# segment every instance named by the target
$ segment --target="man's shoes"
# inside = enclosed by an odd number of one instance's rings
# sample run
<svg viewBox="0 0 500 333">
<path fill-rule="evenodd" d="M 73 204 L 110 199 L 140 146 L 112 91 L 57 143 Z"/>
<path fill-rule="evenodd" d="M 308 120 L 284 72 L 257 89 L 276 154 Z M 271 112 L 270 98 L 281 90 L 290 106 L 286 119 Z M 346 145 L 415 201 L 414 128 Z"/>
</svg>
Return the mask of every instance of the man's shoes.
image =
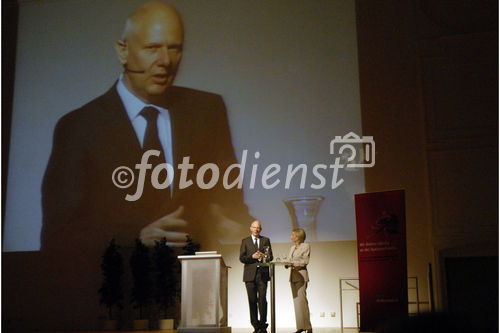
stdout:
<svg viewBox="0 0 500 333">
<path fill-rule="evenodd" d="M 261 326 L 258 330 L 257 329 L 258 333 L 267 333 L 267 329 L 268 325 L 269 324 L 265 323 L 260 325 Z"/>
<path fill-rule="evenodd" d="M 298 330 L 294 333 L 298 333 L 305 332 L 305 330 L 301 329 Z"/>
</svg>

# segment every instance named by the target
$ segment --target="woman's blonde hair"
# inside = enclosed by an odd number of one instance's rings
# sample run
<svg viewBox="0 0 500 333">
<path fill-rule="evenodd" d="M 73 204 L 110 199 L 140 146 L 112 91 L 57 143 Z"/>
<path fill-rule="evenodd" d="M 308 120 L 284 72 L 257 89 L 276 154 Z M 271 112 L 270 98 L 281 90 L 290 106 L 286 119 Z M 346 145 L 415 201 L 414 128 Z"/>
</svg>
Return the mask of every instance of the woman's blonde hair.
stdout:
<svg viewBox="0 0 500 333">
<path fill-rule="evenodd" d="M 305 241 L 306 237 L 306 234 L 304 230 L 300 228 L 297 228 L 292 231 L 299 240 L 301 243 Z"/>
</svg>

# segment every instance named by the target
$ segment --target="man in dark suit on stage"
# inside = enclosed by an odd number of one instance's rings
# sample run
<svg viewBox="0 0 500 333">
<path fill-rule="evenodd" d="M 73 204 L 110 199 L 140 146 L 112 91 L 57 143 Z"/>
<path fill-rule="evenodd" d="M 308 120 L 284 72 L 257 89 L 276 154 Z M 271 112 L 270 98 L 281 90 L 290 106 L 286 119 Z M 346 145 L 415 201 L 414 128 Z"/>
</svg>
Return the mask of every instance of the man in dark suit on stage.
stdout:
<svg viewBox="0 0 500 333">
<path fill-rule="evenodd" d="M 102 250 L 110 239 L 115 238 L 119 244 L 132 245 L 137 237 L 146 245 L 152 245 L 165 236 L 170 245 L 184 246 L 188 233 L 205 248 L 213 248 L 221 241 L 242 237 L 243 226 L 253 220 L 243 200 L 242 190 L 236 185 L 230 188 L 223 187 L 223 175 L 226 170 L 237 163 L 232 145 L 225 105 L 222 98 L 218 95 L 172 85 L 182 56 L 184 37 L 183 25 L 179 14 L 173 7 L 161 1 L 149 1 L 137 9 L 128 19 L 121 39 L 114 45 L 124 71 L 115 85 L 106 93 L 78 109 L 62 117 L 56 126 L 51 156 L 45 173 L 42 188 L 43 225 L 41 238 L 43 250 L 78 248 L 81 254 L 89 248 Z M 163 168 L 159 175 L 151 171 L 157 166 L 173 165 L 174 175 L 173 183 L 165 189 L 158 189 L 150 183 L 155 176 L 161 182 L 167 180 L 167 169 Z M 212 184 L 214 165 L 221 174 L 216 184 Z M 226 182 L 235 185 L 237 172 L 232 172 Z M 145 156 L 151 167 L 138 168 Z M 133 177 L 136 186 L 127 187 L 125 183 Z M 144 184 L 142 193 L 134 197 L 139 191 L 140 184 Z M 147 154 L 152 151 L 159 152 L 159 157 Z M 204 165 L 210 165 L 210 169 L 201 169 Z M 205 184 L 208 189 L 199 188 Z"/>
<path fill-rule="evenodd" d="M 271 243 L 269 238 L 259 235 L 262 229 L 261 224 L 257 219 L 250 225 L 251 236 L 243 238 L 240 249 L 240 261 L 245 264 L 243 278 L 246 287 L 249 305 L 251 323 L 255 330 L 254 333 L 261 333 L 265 332 L 268 325 L 266 321 L 267 315 L 267 302 L 266 298 L 267 284 L 270 278 L 268 267 L 257 267 L 255 264 L 264 260 L 272 261 L 273 257 Z"/>
</svg>

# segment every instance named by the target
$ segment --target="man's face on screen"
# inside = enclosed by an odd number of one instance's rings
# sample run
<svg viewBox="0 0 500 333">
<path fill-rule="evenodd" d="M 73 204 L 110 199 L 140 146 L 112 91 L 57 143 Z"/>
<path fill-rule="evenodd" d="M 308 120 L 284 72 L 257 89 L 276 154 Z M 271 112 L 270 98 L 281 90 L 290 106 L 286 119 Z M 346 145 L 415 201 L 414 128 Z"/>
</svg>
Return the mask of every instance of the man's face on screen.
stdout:
<svg viewBox="0 0 500 333">
<path fill-rule="evenodd" d="M 182 55 L 183 39 L 183 32 L 182 25 L 179 20 L 162 17 L 137 24 L 131 32 L 125 42 L 126 54 L 126 60 L 125 65 L 128 70 L 124 74 L 125 83 L 132 92 L 144 101 L 148 103 L 154 103 L 161 99 L 167 88 L 171 86 L 175 78 Z"/>
</svg>

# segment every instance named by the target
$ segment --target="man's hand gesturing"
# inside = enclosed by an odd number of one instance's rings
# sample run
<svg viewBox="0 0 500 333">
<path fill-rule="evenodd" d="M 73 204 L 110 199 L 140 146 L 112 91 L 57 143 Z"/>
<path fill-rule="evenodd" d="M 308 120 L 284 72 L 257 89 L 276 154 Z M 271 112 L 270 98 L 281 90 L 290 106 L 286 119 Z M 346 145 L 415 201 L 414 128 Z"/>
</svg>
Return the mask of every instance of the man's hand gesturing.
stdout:
<svg viewBox="0 0 500 333">
<path fill-rule="evenodd" d="M 178 207 L 180 208 L 169 214 L 164 216 L 148 225 L 141 230 L 139 238 L 144 245 L 149 246 L 154 246 L 155 241 L 159 241 L 163 238 L 167 238 L 167 245 L 177 247 L 185 246 L 187 233 L 183 232 L 187 226 L 187 221 L 181 218 L 184 211 L 183 205 Z"/>
</svg>

